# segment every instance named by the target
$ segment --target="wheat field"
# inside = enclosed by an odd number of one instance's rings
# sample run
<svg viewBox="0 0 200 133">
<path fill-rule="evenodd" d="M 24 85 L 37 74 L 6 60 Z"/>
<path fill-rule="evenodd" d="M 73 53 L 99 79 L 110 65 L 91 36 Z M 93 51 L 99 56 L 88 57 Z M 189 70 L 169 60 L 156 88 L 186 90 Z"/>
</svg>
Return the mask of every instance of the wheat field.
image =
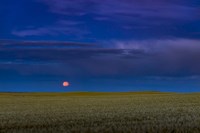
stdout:
<svg viewBox="0 0 200 133">
<path fill-rule="evenodd" d="M 200 94 L 196 93 L 190 94 L 162 93 L 156 92 L 124 93 L 96 93 L 79 92 L 75 93 L 0 93 L 0 133 L 200 133 Z"/>
</svg>

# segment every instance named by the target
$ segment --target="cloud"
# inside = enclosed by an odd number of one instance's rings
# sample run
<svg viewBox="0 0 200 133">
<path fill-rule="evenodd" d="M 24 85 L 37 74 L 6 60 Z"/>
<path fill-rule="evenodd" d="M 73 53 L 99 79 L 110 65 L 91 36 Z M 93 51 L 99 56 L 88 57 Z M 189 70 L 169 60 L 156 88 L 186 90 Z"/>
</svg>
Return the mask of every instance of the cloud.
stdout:
<svg viewBox="0 0 200 133">
<path fill-rule="evenodd" d="M 76 37 L 76 38 L 80 38 L 88 34 L 89 34 L 89 32 L 88 30 L 81 27 L 82 22 L 78 21 L 67 20 L 59 19 L 54 24 L 46 26 L 34 27 L 32 27 L 28 26 L 27 28 L 19 29 L 14 29 L 12 32 L 12 34 L 20 37 L 35 36 L 58 36 L 62 35 Z"/>
<path fill-rule="evenodd" d="M 73 42 L 57 41 L 24 41 L 20 40 L 22 41 L 12 40 L 1 40 L 0 38 L 0 49 L 4 49 L 5 50 L 10 49 L 14 49 L 18 48 L 21 49 L 57 49 L 72 48 L 76 48 L 93 47 L 98 47 L 98 45 L 89 43 L 81 43 Z"/>
<path fill-rule="evenodd" d="M 43 71 L 46 73 L 59 75 L 64 76 L 79 77 L 83 76 L 86 77 L 90 76 L 101 77 L 103 76 L 108 77 L 130 77 L 134 78 L 139 77 L 189 77 L 200 76 L 200 62 L 199 64 L 200 56 L 200 45 L 199 47 L 200 41 L 199 40 L 183 39 L 175 39 L 173 40 L 155 40 L 137 41 L 133 40 L 127 41 L 110 41 L 111 45 L 112 44 L 110 48 L 102 46 L 103 47 L 95 47 L 88 45 L 75 43 L 78 47 L 69 48 L 61 49 L 47 48 L 43 48 L 43 45 L 51 47 L 51 45 L 58 44 L 60 42 L 48 42 L 44 43 L 41 42 L 33 43 L 32 41 L 27 45 L 40 45 L 39 43 L 41 43 L 41 47 L 38 47 L 35 49 L 23 47 L 17 48 L 13 46 L 10 48 L 3 47 L 10 44 L 1 43 L 0 54 L 0 59 L 1 69 L 7 69 L 9 68 L 19 72 L 30 74 L 35 74 L 33 73 Z M 65 45 L 75 45 L 72 43 L 66 43 Z M 22 45 L 25 45 L 25 42 L 21 42 Z M 25 64 L 29 64 L 29 66 L 23 65 Z M 18 45 L 17 43 L 14 45 Z"/>
<path fill-rule="evenodd" d="M 141 39 L 152 38 L 157 39 L 177 37 L 178 38 L 199 38 L 198 34 L 199 30 L 199 3 L 179 0 L 174 1 L 158 0 L 151 1 L 145 0 L 106 0 L 102 1 L 94 0 L 77 0 L 73 1 L 69 0 L 34 0 L 36 5 L 43 7 L 44 11 L 40 14 L 36 13 L 37 7 L 27 2 L 27 6 L 33 7 L 33 9 L 24 9 L 27 14 L 21 14 L 21 12 L 16 12 L 17 16 L 22 16 L 17 22 L 12 28 L 5 32 L 9 32 L 11 29 L 11 34 L 16 36 L 25 38 L 28 37 L 53 37 L 70 38 L 70 40 L 90 40 L 94 41 L 116 39 Z M 38 20 L 34 20 L 28 23 L 22 19 L 29 18 L 30 12 L 34 12 L 34 15 L 38 16 L 39 22 Z M 21 25 L 17 24 L 21 22 Z"/>
<path fill-rule="evenodd" d="M 168 39 L 173 37 L 182 38 L 199 38 L 198 34 L 193 34 L 199 32 L 199 28 L 198 22 L 200 21 L 199 14 L 199 4 L 180 0 L 173 1 L 173 0 L 165 1 L 167 0 L 154 0 L 153 2 L 148 0 L 106 0 L 102 1 L 94 0 L 77 0 L 73 1 L 67 0 L 37 0 L 40 4 L 43 3 L 43 5 L 47 6 L 49 11 L 52 15 L 56 15 L 58 20 L 55 25 L 60 25 L 64 23 L 69 24 L 68 26 L 60 26 L 63 28 L 58 28 L 59 26 L 54 29 L 55 26 L 37 28 L 28 30 L 28 29 L 23 30 L 19 30 L 13 31 L 13 34 L 20 36 L 28 35 L 26 36 L 35 35 L 41 33 L 40 35 L 49 35 L 53 36 L 64 35 L 74 35 L 72 36 L 80 35 L 85 39 L 91 38 L 95 38 L 95 41 L 106 39 L 106 40 L 113 39 L 121 39 L 125 38 L 132 39 L 144 39 L 148 38 L 161 39 L 166 38 Z M 69 18 L 74 21 L 68 22 L 68 17 Z M 67 29 L 72 26 L 72 29 Z"/>
<path fill-rule="evenodd" d="M 200 40 L 182 39 L 172 39 L 168 40 L 158 40 L 132 41 L 114 41 L 113 45 L 115 48 L 122 49 L 132 49 L 140 51 L 144 51 L 144 53 L 148 53 L 149 56 L 144 56 L 146 57 L 141 58 L 134 63 L 129 63 L 133 65 L 133 67 L 131 67 L 135 70 L 132 70 L 133 74 L 140 73 L 139 75 L 142 74 L 147 75 L 172 76 L 195 75 L 199 75 L 200 73 L 199 69 L 200 65 L 198 61 L 200 58 L 200 53 L 199 55 L 200 47 Z M 133 71 L 136 70 L 135 72 Z"/>
<path fill-rule="evenodd" d="M 172 39 L 155 39 L 139 40 L 135 40 L 121 41 L 115 40 L 107 42 L 106 41 L 104 45 L 106 45 L 110 44 L 110 47 L 113 47 L 119 49 L 132 49 L 143 50 L 147 52 L 162 52 L 167 50 L 180 49 L 178 50 L 182 49 L 191 50 L 200 49 L 200 40 L 196 39 L 189 39 L 179 38 L 176 38 Z"/>
<path fill-rule="evenodd" d="M 130 19 L 147 18 L 152 19 L 150 18 L 157 19 L 180 19 L 182 20 L 196 18 L 197 20 L 197 12 L 198 8 L 194 5 L 184 4 L 184 2 L 180 0 L 176 1 L 171 1 L 173 0 L 168 1 L 162 0 L 151 1 L 145 0 L 104 0 L 105 1 L 89 0 L 84 1 L 78 0 L 74 1 L 64 0 L 58 0 L 60 1 L 52 0 L 39 0 L 49 6 L 50 11 L 54 13 L 66 15 L 79 15 L 79 16 L 87 14 L 96 14 L 98 19 L 98 15 L 103 16 L 110 17 L 111 19 L 115 18 L 122 19 Z"/>
<path fill-rule="evenodd" d="M 16 30 L 12 31 L 12 34 L 20 37 L 33 36 L 48 35 L 55 35 L 59 32 L 56 31 L 55 33 L 55 30 L 51 29 L 42 27 L 43 28 L 30 29 L 20 30 Z"/>
</svg>

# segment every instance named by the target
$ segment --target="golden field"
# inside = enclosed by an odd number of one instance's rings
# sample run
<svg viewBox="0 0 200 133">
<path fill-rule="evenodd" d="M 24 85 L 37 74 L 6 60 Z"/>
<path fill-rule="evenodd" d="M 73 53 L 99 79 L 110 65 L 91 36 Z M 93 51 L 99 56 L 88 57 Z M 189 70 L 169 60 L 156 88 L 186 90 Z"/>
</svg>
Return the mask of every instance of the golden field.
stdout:
<svg viewBox="0 0 200 133">
<path fill-rule="evenodd" d="M 0 133 L 72 133 L 116 133 L 156 133 L 154 132 L 163 133 L 200 133 L 200 94 L 196 93 L 186 94 L 169 93 L 149 92 L 142 92 L 110 93 L 86 92 L 77 92 L 73 93 L 0 93 Z"/>
</svg>

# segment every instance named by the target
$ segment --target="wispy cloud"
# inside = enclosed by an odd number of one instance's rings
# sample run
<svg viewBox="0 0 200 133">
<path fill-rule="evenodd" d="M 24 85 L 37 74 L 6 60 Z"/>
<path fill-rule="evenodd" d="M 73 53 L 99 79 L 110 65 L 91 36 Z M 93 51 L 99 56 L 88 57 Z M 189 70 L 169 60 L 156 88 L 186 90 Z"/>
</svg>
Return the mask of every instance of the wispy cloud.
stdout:
<svg viewBox="0 0 200 133">
<path fill-rule="evenodd" d="M 12 40 L 0 40 L 0 47 L 1 51 L 3 49 L 7 50 L 5 49 L 18 49 L 16 48 L 23 49 L 57 49 L 74 48 L 86 48 L 90 47 L 92 48 L 99 47 L 99 46 L 95 44 L 85 43 L 70 42 L 60 41 L 24 41 L 20 40 L 22 41 Z"/>
<path fill-rule="evenodd" d="M 91 14 L 93 13 L 97 15 L 107 16 L 108 17 L 122 19 L 128 19 L 147 18 L 152 19 L 152 18 L 156 19 L 160 18 L 175 19 L 180 19 L 184 20 L 186 19 L 197 18 L 198 13 L 196 11 L 199 9 L 194 5 L 192 5 L 184 4 L 184 2 L 180 0 L 176 1 L 157 0 L 153 2 L 146 0 L 140 0 L 142 1 L 134 0 L 104 0 L 106 1 L 88 0 L 84 1 L 78 0 L 74 1 L 62 0 L 57 1 L 55 0 L 40 0 L 49 6 L 50 11 L 56 13 L 61 14 L 68 15 L 72 14 L 77 15 Z"/>
<path fill-rule="evenodd" d="M 199 14 L 199 3 L 190 2 L 179 0 L 175 1 L 157 0 L 153 1 L 145 0 L 106 0 L 102 1 L 94 0 L 77 0 L 73 1 L 67 0 L 36 0 L 40 3 L 42 3 L 48 7 L 49 13 L 59 16 L 58 19 L 63 18 L 72 18 L 76 21 L 72 22 L 65 22 L 65 20 L 57 20 L 61 22 L 58 25 L 65 23 L 72 26 L 62 26 L 62 28 L 56 28 L 56 29 L 48 27 L 48 33 L 46 32 L 46 28 L 37 29 L 32 31 L 32 29 L 19 32 L 19 30 L 13 32 L 13 34 L 20 36 L 29 35 L 32 33 L 32 35 L 38 34 L 38 32 L 42 34 L 53 35 L 66 34 L 77 35 L 81 34 L 83 36 L 87 38 L 94 36 L 98 39 L 105 38 L 104 33 L 108 36 L 109 39 L 114 38 L 119 38 L 119 36 L 123 38 L 157 38 L 168 38 L 172 37 L 185 38 L 199 38 L 197 34 L 192 34 L 199 31 L 198 24 L 195 23 L 200 21 Z M 73 28 L 67 29 L 70 27 L 76 27 L 75 29 Z M 109 31 L 106 30 L 109 25 Z M 100 31 L 103 34 L 99 35 Z M 81 20 L 81 23 L 77 22 Z"/>
<path fill-rule="evenodd" d="M 40 16 L 40 23 L 35 21 L 29 25 L 27 23 L 22 26 L 14 26 L 11 32 L 11 34 L 16 36 L 25 38 L 38 36 L 43 37 L 55 37 L 66 36 L 67 38 L 80 39 L 86 40 L 89 38 L 93 38 L 90 40 L 101 40 L 107 37 L 107 40 L 120 37 L 123 38 L 133 39 L 142 38 L 168 38 L 172 37 L 185 38 L 199 38 L 198 33 L 200 29 L 199 28 L 198 22 L 200 22 L 199 13 L 199 3 L 192 2 L 180 0 L 173 1 L 171 0 L 168 1 L 164 0 L 156 0 L 152 2 L 148 0 L 106 0 L 102 1 L 94 0 L 77 0 L 73 1 L 69 0 L 34 0 L 38 5 L 47 7 L 45 11 Z M 44 14 L 51 18 L 50 21 L 46 20 Z M 30 10 L 25 9 L 29 12 L 34 12 Z M 23 23 L 23 18 L 21 19 L 22 23 Z M 28 15 L 23 17 L 29 17 Z"/>
<path fill-rule="evenodd" d="M 174 38 L 170 39 L 155 39 L 137 40 L 133 40 L 123 41 L 115 40 L 106 42 L 103 44 L 109 47 L 113 47 L 119 49 L 130 49 L 143 50 L 147 52 L 162 52 L 166 50 L 179 49 L 179 50 L 182 49 L 191 50 L 200 49 L 200 40 L 198 39 L 191 39 L 177 38 Z"/>
<path fill-rule="evenodd" d="M 81 27 L 80 24 L 84 23 L 83 22 L 77 21 L 58 19 L 54 24 L 46 26 L 35 27 L 29 28 L 29 27 L 22 29 L 14 29 L 12 32 L 12 34 L 20 37 L 35 36 L 47 36 L 45 35 L 52 36 L 60 36 L 58 35 L 72 36 L 78 38 L 82 37 L 90 33 L 88 30 Z"/>
</svg>

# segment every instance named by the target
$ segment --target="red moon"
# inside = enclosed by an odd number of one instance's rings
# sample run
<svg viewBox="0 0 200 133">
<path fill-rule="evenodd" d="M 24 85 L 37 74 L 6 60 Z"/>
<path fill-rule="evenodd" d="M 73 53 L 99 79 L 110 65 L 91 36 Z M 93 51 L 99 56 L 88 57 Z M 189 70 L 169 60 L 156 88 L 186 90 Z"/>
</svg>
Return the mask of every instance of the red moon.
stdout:
<svg viewBox="0 0 200 133">
<path fill-rule="evenodd" d="M 63 86 L 65 87 L 69 86 L 69 82 L 65 81 L 64 83 L 63 81 Z"/>
</svg>

